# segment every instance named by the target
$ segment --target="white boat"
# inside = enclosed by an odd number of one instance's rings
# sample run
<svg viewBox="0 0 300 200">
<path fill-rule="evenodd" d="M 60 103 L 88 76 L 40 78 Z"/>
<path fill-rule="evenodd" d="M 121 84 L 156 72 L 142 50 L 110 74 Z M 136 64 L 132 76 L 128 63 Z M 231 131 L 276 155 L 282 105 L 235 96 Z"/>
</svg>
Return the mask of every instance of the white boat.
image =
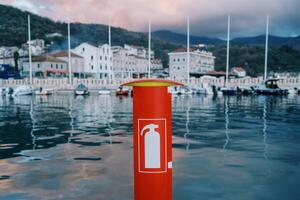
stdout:
<svg viewBox="0 0 300 200">
<path fill-rule="evenodd" d="M 32 86 L 26 85 L 21 85 L 23 86 L 18 86 L 14 91 L 12 95 L 13 96 L 18 96 L 27 95 L 31 95 L 33 94 L 33 90 Z"/>
<path fill-rule="evenodd" d="M 44 88 L 40 87 L 39 89 L 35 91 L 35 94 L 38 95 L 49 95 L 53 94 L 53 89 Z"/>
<path fill-rule="evenodd" d="M 187 95 L 192 94 L 194 93 L 192 89 L 193 88 L 191 88 L 187 86 L 184 86 L 180 88 L 180 94 L 189 94 Z"/>
<path fill-rule="evenodd" d="M 75 88 L 75 95 L 88 95 L 89 93 L 88 87 L 81 83 Z"/>
<path fill-rule="evenodd" d="M 277 83 L 278 83 L 279 79 L 275 78 L 271 79 L 268 79 L 264 81 L 263 81 L 256 85 L 251 88 L 258 94 L 271 95 L 286 95 L 288 94 L 288 90 L 287 89 L 283 89 L 279 87 Z"/>
<path fill-rule="evenodd" d="M 218 93 L 216 87 L 216 86 L 208 84 L 202 84 L 201 86 L 197 86 L 193 88 L 193 89 L 196 94 L 207 95 L 218 95 Z"/>
<path fill-rule="evenodd" d="M 105 89 L 100 89 L 98 92 L 99 95 L 110 95 L 111 93 L 112 92 L 108 89 L 103 88 Z"/>
<path fill-rule="evenodd" d="M 207 94 L 206 88 L 205 88 L 201 86 L 195 86 L 197 87 L 193 87 L 193 90 L 195 94 L 207 95 L 205 94 Z"/>
<path fill-rule="evenodd" d="M 169 93 L 173 95 L 178 95 L 180 92 L 180 88 L 176 86 L 172 87 L 169 87 Z"/>
<path fill-rule="evenodd" d="M 4 88 L 0 88 L 0 96 L 9 96 L 13 94 L 13 88 L 7 87 L 2 87 Z"/>
</svg>

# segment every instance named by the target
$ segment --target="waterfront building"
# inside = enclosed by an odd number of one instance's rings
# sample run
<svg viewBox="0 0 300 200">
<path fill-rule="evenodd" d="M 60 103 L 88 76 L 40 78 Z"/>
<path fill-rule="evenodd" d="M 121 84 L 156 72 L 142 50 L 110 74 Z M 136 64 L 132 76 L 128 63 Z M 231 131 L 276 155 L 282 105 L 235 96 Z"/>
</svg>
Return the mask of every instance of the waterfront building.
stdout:
<svg viewBox="0 0 300 200">
<path fill-rule="evenodd" d="M 73 77 L 83 78 L 84 76 L 84 58 L 81 56 L 72 52 L 71 53 L 71 70 Z M 49 55 L 56 58 L 64 61 L 67 63 L 68 63 L 68 51 L 58 51 L 60 52 L 56 52 Z M 68 68 L 69 70 L 69 65 Z"/>
<path fill-rule="evenodd" d="M 197 49 L 191 49 L 190 52 L 190 74 L 196 74 L 203 75 L 211 71 L 214 71 L 215 59 L 215 58 L 211 52 L 201 50 Z M 169 55 L 169 76 L 174 79 L 183 79 L 187 78 L 187 49 L 185 48 L 179 48 L 181 49 L 177 49 L 167 55 Z"/>
<path fill-rule="evenodd" d="M 233 67 L 231 70 L 232 73 L 236 76 L 240 78 L 242 78 L 246 76 L 246 70 L 244 68 L 240 67 Z"/>
<path fill-rule="evenodd" d="M 131 45 L 125 44 L 124 47 L 127 51 L 129 55 L 133 55 L 143 58 L 148 58 L 148 52 L 149 54 L 148 48 L 142 47 L 144 46 Z M 150 55 L 152 60 L 153 58 L 154 60 L 154 51 L 151 50 Z"/>
<path fill-rule="evenodd" d="M 112 67 L 113 63 L 112 58 L 112 52 L 111 52 L 108 44 L 104 44 L 97 47 L 88 43 L 82 43 L 74 49 L 73 48 L 72 52 L 84 58 L 84 65 L 83 71 L 85 75 L 85 77 L 90 77 L 104 79 L 109 79 L 113 78 L 113 72 Z"/>
<path fill-rule="evenodd" d="M 41 56 L 36 56 L 32 58 L 32 70 L 33 76 L 38 77 L 63 77 L 66 75 L 67 71 L 67 62 L 65 61 L 52 56 L 47 55 L 43 55 Z M 29 75 L 29 62 L 27 61 L 23 63 L 23 68 L 22 75 L 26 77 L 30 76 Z"/>
<path fill-rule="evenodd" d="M 33 56 L 37 56 L 43 54 L 45 51 L 45 41 L 42 39 L 34 39 L 36 40 L 31 40 L 31 52 Z M 23 44 L 22 45 L 21 47 L 22 51 L 19 50 L 19 55 L 21 52 L 22 56 L 24 56 L 28 55 L 28 42 Z"/>
<path fill-rule="evenodd" d="M 0 47 L 0 58 L 5 58 L 12 57 L 14 56 L 14 52 L 18 51 L 18 47 L 13 46 L 11 47 L 7 47 L 4 46 Z"/>
<path fill-rule="evenodd" d="M 148 72 L 148 51 L 146 48 L 134 46 L 126 45 L 123 46 L 125 47 L 117 46 L 112 47 L 113 55 L 113 70 L 116 78 L 140 78 L 145 76 Z M 151 62 L 151 71 L 156 70 L 163 69 L 161 60 L 157 59 L 152 59 Z M 154 53 L 152 53 L 153 55 L 154 57 Z"/>
<path fill-rule="evenodd" d="M 113 48 L 112 46 L 113 56 L 113 70 L 116 78 L 123 78 L 142 77 L 147 73 L 147 63 L 148 63 L 147 59 L 131 54 L 132 52 L 125 48 L 118 46 L 114 46 Z"/>
</svg>

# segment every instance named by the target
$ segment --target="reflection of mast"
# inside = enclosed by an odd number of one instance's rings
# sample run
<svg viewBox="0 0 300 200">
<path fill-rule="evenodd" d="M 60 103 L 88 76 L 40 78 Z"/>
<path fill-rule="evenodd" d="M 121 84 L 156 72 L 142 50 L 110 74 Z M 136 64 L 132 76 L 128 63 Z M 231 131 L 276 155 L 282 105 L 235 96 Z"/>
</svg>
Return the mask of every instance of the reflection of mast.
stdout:
<svg viewBox="0 0 300 200">
<path fill-rule="evenodd" d="M 68 138 L 68 143 L 72 142 L 71 141 L 72 136 L 73 138 L 74 126 L 74 120 L 72 112 L 73 112 L 73 102 L 71 98 L 72 98 L 71 94 L 69 97 L 69 109 L 70 123 L 71 129 L 70 136 Z"/>
<path fill-rule="evenodd" d="M 223 149 L 227 149 L 226 148 L 228 144 L 230 139 L 229 134 L 229 101 L 228 97 L 225 97 L 225 132 L 226 138 L 224 146 L 223 144 Z"/>
<path fill-rule="evenodd" d="M 264 151 L 264 158 L 267 160 L 268 159 L 267 154 L 268 149 L 267 138 L 267 109 L 266 98 L 264 102 L 263 113 L 263 118 L 262 116 L 263 122 L 263 135 Z"/>
<path fill-rule="evenodd" d="M 190 145 L 190 144 L 187 138 L 187 137 L 189 134 L 190 133 L 189 128 L 189 124 L 190 120 L 189 117 L 189 113 L 191 108 L 189 99 L 187 102 L 186 118 L 186 134 L 185 132 L 184 136 L 186 143 L 186 149 L 188 152 Z"/>
<path fill-rule="evenodd" d="M 32 123 L 32 126 L 30 134 L 32 138 L 33 151 L 34 150 L 35 150 L 37 145 L 36 144 L 36 136 L 34 135 L 35 127 L 35 121 L 33 111 L 33 98 L 31 98 L 30 105 L 30 112 L 29 112 Z"/>
<path fill-rule="evenodd" d="M 113 129 L 111 125 L 112 120 L 113 122 L 112 110 L 111 97 L 112 96 L 108 95 L 109 96 L 103 95 L 98 96 L 101 98 L 104 98 L 104 104 L 102 112 L 104 114 L 103 119 L 104 117 L 104 124 L 106 124 L 108 128 L 108 130 L 107 132 L 109 136 L 109 143 L 112 144 L 112 135 L 111 133 Z M 102 101 L 100 102 L 103 102 L 103 99 L 101 99 Z"/>
</svg>

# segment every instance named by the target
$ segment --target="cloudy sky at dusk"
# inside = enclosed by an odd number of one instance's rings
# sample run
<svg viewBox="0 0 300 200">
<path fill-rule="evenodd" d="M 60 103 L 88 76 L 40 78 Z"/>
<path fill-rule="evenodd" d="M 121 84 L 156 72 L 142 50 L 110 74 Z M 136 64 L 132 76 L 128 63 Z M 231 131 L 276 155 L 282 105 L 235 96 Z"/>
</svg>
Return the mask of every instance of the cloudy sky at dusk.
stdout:
<svg viewBox="0 0 300 200">
<path fill-rule="evenodd" d="M 185 32 L 186 22 L 186 18 L 189 14 L 191 23 L 191 33 L 195 35 L 199 35 L 223 37 L 226 33 L 226 22 L 228 13 L 232 16 L 232 34 L 235 36 L 249 36 L 263 34 L 265 27 L 265 19 L 266 15 L 271 15 L 271 23 L 270 30 L 271 34 L 286 36 L 293 36 L 300 35 L 300 0 L 0 0 L 0 3 L 9 5 L 60 21 L 66 21 L 69 19 L 74 22 L 93 23 L 107 24 L 111 15 L 111 21 L 112 25 L 136 31 L 146 31 L 149 17 L 152 22 L 154 30 L 165 29 L 183 33 Z"/>
</svg>

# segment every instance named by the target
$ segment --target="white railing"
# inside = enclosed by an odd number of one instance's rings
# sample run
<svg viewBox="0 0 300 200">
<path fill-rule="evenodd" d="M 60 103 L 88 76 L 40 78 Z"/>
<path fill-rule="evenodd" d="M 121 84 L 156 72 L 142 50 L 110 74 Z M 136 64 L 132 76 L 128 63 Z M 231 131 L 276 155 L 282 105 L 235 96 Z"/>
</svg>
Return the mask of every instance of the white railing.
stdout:
<svg viewBox="0 0 300 200">
<path fill-rule="evenodd" d="M 73 89 L 77 85 L 81 83 L 85 84 L 91 89 L 98 89 L 103 87 L 108 88 L 117 88 L 121 84 L 132 80 L 134 79 L 116 79 L 112 80 L 108 79 L 83 79 L 73 78 L 73 84 L 69 84 L 67 78 L 49 78 L 45 79 L 33 78 L 33 87 L 45 87 L 52 88 L 60 90 L 66 89 Z M 191 78 L 188 85 L 193 86 L 204 84 L 216 85 L 216 86 L 220 87 L 224 86 L 224 78 Z M 252 86 L 262 81 L 262 77 L 255 78 L 247 77 L 246 78 L 234 79 L 229 79 L 229 86 Z M 16 87 L 20 85 L 28 84 L 29 83 L 28 79 L 14 80 L 4 80 L 0 79 L 0 87 Z M 292 88 L 300 85 L 300 78 L 287 78 L 279 80 L 279 86 L 286 88 Z M 187 79 L 173 80 L 187 85 Z"/>
</svg>

